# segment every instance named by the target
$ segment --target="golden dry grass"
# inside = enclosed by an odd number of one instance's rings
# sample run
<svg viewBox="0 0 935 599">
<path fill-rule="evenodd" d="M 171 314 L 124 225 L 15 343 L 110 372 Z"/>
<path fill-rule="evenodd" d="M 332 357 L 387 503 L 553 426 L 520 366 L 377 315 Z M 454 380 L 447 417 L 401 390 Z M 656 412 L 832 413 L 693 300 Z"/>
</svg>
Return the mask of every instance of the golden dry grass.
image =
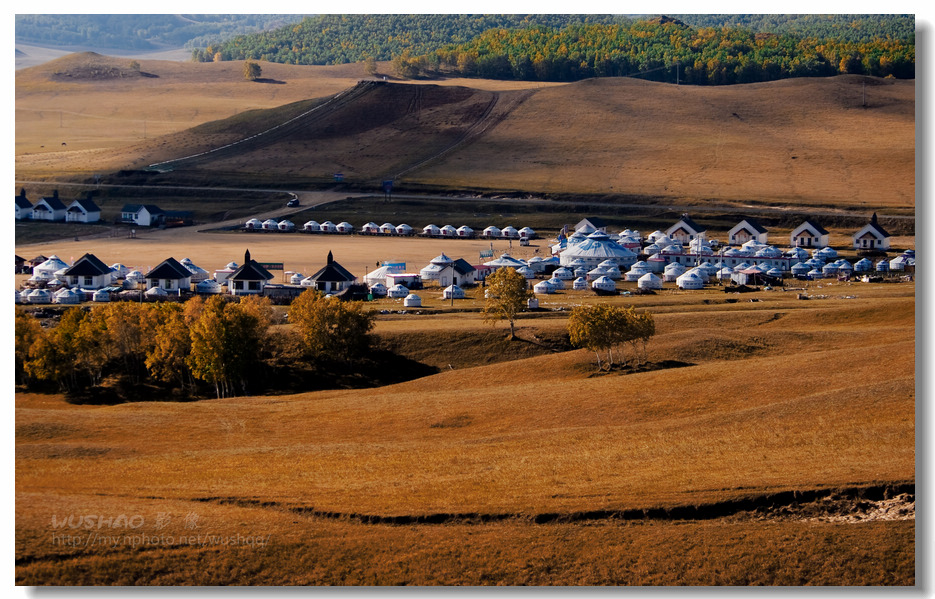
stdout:
<svg viewBox="0 0 935 599">
<path fill-rule="evenodd" d="M 566 524 L 536 528 L 524 523 L 399 527 L 335 521 L 290 510 L 305 509 L 384 516 L 440 513 L 525 514 L 703 504 L 785 490 L 821 489 L 914 480 L 914 301 L 904 285 L 868 286 L 869 296 L 801 302 L 774 292 L 775 301 L 713 306 L 696 313 L 697 300 L 659 314 L 650 359 L 682 359 L 695 365 L 640 373 L 593 376 L 592 355 L 578 351 L 451 371 L 398 385 L 363 391 L 327 391 L 272 398 L 237 398 L 185 404 L 154 403 L 96 407 L 67 405 L 56 396 L 16 395 L 18 580 L 22 582 L 122 582 L 397 583 L 856 584 L 912 584 L 913 534 L 908 522 L 849 525 L 777 523 Z M 145 514 L 149 533 L 184 535 L 184 514 L 195 513 L 206 519 L 200 532 L 228 535 L 274 535 L 276 545 L 260 553 L 245 547 L 74 548 L 52 543 L 49 521 L 53 513 Z M 476 314 L 426 316 L 426 331 L 474 330 Z M 157 512 L 175 513 L 173 522 L 157 532 L 150 525 Z M 181 559 L 211 566 L 173 571 Z M 554 319 L 533 319 L 524 325 L 554 327 Z M 867 354 L 887 356 L 885 372 Z M 876 555 L 873 566 L 857 560 Z M 414 562 L 432 554 L 426 567 Z"/>
</svg>

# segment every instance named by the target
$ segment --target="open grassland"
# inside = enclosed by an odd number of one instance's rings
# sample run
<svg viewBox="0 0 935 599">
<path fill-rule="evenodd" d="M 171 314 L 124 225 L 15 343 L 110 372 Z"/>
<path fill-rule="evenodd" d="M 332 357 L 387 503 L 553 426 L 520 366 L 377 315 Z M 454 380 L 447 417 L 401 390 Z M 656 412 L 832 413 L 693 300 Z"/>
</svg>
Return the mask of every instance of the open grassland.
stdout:
<svg viewBox="0 0 935 599">
<path fill-rule="evenodd" d="M 467 80 L 374 86 L 305 120 L 303 126 L 181 168 L 158 181 L 268 183 L 322 186 L 336 172 L 344 172 L 347 182 L 367 188 L 388 177 L 411 189 L 511 191 L 690 202 L 719 202 L 844 207 L 869 210 L 914 206 L 914 82 L 844 76 L 719 87 L 674 86 L 631 79 L 602 79 L 552 86 Z M 315 67 L 264 64 L 263 82 L 244 81 L 240 63 L 185 63 L 141 61 L 141 73 L 130 72 L 123 60 L 78 54 L 17 73 L 17 178 L 88 178 L 95 173 L 132 169 L 237 141 L 353 85 L 362 77 L 361 66 Z M 204 129 L 195 126 L 224 119 Z M 103 78 L 99 72 L 122 74 Z"/>
<path fill-rule="evenodd" d="M 878 521 L 848 524 L 817 520 L 763 520 L 741 516 L 699 520 L 619 520 L 598 515 L 604 511 L 710 506 L 780 493 L 911 483 L 915 480 L 914 286 L 885 284 L 853 287 L 836 299 L 801 301 L 789 293 L 756 294 L 761 301 L 713 304 L 725 294 L 618 298 L 657 312 L 657 334 L 650 346 L 650 361 L 670 368 L 594 375 L 593 355 L 581 350 L 471 367 L 456 365 L 436 375 L 378 389 L 212 400 L 186 404 L 152 403 L 97 407 L 69 405 L 56 395 L 16 395 L 17 581 L 22 584 L 90 583 L 503 584 L 914 584 L 913 521 Z M 483 334 L 477 313 L 388 315 L 377 323 L 380 336 L 408 330 L 444 339 L 451 332 Z M 52 514 L 138 514 L 146 520 L 138 529 L 54 529 Z M 520 336 L 558 331 L 565 319 L 554 314 L 521 320 Z M 141 548 L 120 535 L 145 534 L 158 539 Z M 496 353 L 453 335 L 449 340 Z"/>
</svg>

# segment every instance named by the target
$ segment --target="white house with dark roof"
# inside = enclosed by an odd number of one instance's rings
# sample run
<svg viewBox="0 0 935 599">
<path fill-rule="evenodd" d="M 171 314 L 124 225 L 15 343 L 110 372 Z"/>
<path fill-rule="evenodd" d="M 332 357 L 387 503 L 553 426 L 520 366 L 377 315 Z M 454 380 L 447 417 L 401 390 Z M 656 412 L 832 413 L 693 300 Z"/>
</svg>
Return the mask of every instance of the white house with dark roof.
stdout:
<svg viewBox="0 0 935 599">
<path fill-rule="evenodd" d="M 805 220 L 799 226 L 792 230 L 790 237 L 790 247 L 803 247 L 822 248 L 828 246 L 829 242 L 829 233 L 821 225 L 810 220 Z"/>
<path fill-rule="evenodd" d="M 19 195 L 15 196 L 15 216 L 16 220 L 26 220 L 31 219 L 33 206 L 31 202 L 26 197 L 25 190 L 21 189 Z"/>
<path fill-rule="evenodd" d="M 333 253 L 329 251 L 326 265 L 303 281 L 303 285 L 309 286 L 325 293 L 337 293 L 353 285 L 358 278 L 333 259 Z"/>
<path fill-rule="evenodd" d="M 91 223 L 100 221 L 101 215 L 101 210 L 91 198 L 90 193 L 88 198 L 75 200 L 66 208 L 66 222 L 78 222 Z"/>
<path fill-rule="evenodd" d="M 596 217 L 588 217 L 578 222 L 574 227 L 574 231 L 579 231 L 586 235 L 596 232 L 607 232 L 607 224 L 602 218 Z"/>
<path fill-rule="evenodd" d="M 57 190 L 55 190 L 52 197 L 43 197 L 33 206 L 31 216 L 32 220 L 59 221 L 65 220 L 66 208 L 65 204 L 59 199 Z"/>
<path fill-rule="evenodd" d="M 730 245 L 741 245 L 751 240 L 754 240 L 762 244 L 766 244 L 768 237 L 768 231 L 753 218 L 746 218 L 728 231 Z"/>
<path fill-rule="evenodd" d="M 141 226 L 155 226 L 165 223 L 166 212 L 157 206 L 150 204 L 138 205 L 140 204 L 125 204 L 121 210 L 121 221 L 125 223 L 132 223 Z"/>
<path fill-rule="evenodd" d="M 229 293 L 233 295 L 262 295 L 267 282 L 274 278 L 271 273 L 257 262 L 251 259 L 249 250 L 245 250 L 244 263 L 226 278 Z"/>
<path fill-rule="evenodd" d="M 457 286 L 473 285 L 476 281 L 476 268 L 461 257 L 444 265 L 438 273 L 438 282 L 441 287 L 446 287 L 450 284 Z"/>
<path fill-rule="evenodd" d="M 675 224 L 666 230 L 666 236 L 673 240 L 686 244 L 695 239 L 704 239 L 706 235 L 706 229 L 693 221 L 687 214 L 683 214 L 680 220 Z"/>
<path fill-rule="evenodd" d="M 144 276 L 147 290 L 155 288 L 160 288 L 167 292 L 172 291 L 184 290 L 189 291 L 191 287 L 191 279 L 192 273 L 183 265 L 172 257 L 165 260 Z"/>
<path fill-rule="evenodd" d="M 878 224 L 876 212 L 871 217 L 870 222 L 853 235 L 853 247 L 858 250 L 888 250 L 890 245 L 890 234 Z"/>
<path fill-rule="evenodd" d="M 111 285 L 112 280 L 111 273 L 111 268 L 91 253 L 86 253 L 63 273 L 64 280 L 72 287 L 79 287 L 85 289 L 100 289 Z"/>
</svg>

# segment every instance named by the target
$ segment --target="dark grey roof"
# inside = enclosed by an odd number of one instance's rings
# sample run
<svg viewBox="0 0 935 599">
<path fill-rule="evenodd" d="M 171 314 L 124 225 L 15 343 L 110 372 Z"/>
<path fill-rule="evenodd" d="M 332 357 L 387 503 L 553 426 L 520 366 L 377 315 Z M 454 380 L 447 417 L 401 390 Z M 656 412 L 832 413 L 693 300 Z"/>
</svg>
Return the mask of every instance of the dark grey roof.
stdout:
<svg viewBox="0 0 935 599">
<path fill-rule="evenodd" d="M 137 213 L 141 209 L 145 207 L 150 214 L 162 214 L 164 211 L 156 205 L 148 204 L 141 205 L 137 204 L 126 204 L 122 207 L 121 212 L 130 213 Z"/>
<path fill-rule="evenodd" d="M 759 234 L 763 234 L 768 232 L 758 221 L 752 218 L 746 218 L 740 223 L 746 222 L 755 232 Z"/>
<path fill-rule="evenodd" d="M 312 281 L 337 282 L 351 282 L 357 278 L 341 265 L 335 261 L 331 260 L 328 264 L 309 277 Z"/>
<path fill-rule="evenodd" d="M 121 212 L 126 213 L 135 213 L 139 211 L 141 205 L 137 204 L 124 204 L 122 208 L 121 207 Z"/>
<path fill-rule="evenodd" d="M 452 268 L 460 275 L 465 275 L 475 271 L 477 269 L 461 257 L 451 264 Z"/>
<path fill-rule="evenodd" d="M 145 275 L 145 279 L 184 279 L 192 276 L 192 273 L 183 265 L 171 257 L 161 263 L 151 271 Z"/>
<path fill-rule="evenodd" d="M 16 206 L 22 208 L 32 208 L 32 204 L 25 196 L 17 195 L 15 199 Z"/>
<path fill-rule="evenodd" d="M 60 199 L 56 197 L 45 197 L 40 200 L 40 202 L 44 202 L 47 206 L 53 210 L 64 210 L 66 207 Z M 36 206 L 43 210 L 43 208 L 39 202 Z"/>
<path fill-rule="evenodd" d="M 811 220 L 807 219 L 801 224 L 806 224 L 816 231 L 820 235 L 827 235 L 830 233 L 820 225 Z"/>
<path fill-rule="evenodd" d="M 698 224 L 690 218 L 687 214 L 683 214 L 680 221 L 693 230 L 698 233 L 706 231 L 706 229 Z"/>
<path fill-rule="evenodd" d="M 597 217 L 588 217 L 579 222 L 578 225 L 580 225 L 586 221 L 596 228 L 600 229 L 601 228 L 605 228 L 607 225 L 603 218 Z"/>
<path fill-rule="evenodd" d="M 227 280 L 269 280 L 275 277 L 266 269 L 254 260 L 251 260 L 242 265 L 229 276 Z"/>
<path fill-rule="evenodd" d="M 100 212 L 100 209 L 93 200 L 89 199 L 77 199 L 72 202 L 69 208 L 70 212 L 77 205 L 83 208 L 84 212 L 88 213 L 95 212 Z"/>
<path fill-rule="evenodd" d="M 110 273 L 111 269 L 93 254 L 87 253 L 77 260 L 64 274 L 67 276 L 98 276 L 104 274 Z"/>
</svg>

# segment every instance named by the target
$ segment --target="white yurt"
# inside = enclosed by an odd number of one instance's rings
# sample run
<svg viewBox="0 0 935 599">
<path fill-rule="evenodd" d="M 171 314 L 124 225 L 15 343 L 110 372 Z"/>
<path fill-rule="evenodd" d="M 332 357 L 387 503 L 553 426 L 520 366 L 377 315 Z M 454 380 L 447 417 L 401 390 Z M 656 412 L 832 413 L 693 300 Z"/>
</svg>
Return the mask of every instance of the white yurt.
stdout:
<svg viewBox="0 0 935 599">
<path fill-rule="evenodd" d="M 875 270 L 878 272 L 889 272 L 889 262 L 885 259 L 881 259 L 875 266 Z"/>
<path fill-rule="evenodd" d="M 534 269 L 527 265 L 528 266 L 523 266 L 516 269 L 517 272 L 521 274 L 527 279 L 532 279 L 536 278 L 536 273 Z"/>
<path fill-rule="evenodd" d="M 536 272 L 542 272 L 545 268 L 544 259 L 540 256 L 534 256 L 527 261 L 528 266 Z"/>
<path fill-rule="evenodd" d="M 92 302 L 103 303 L 111 301 L 111 293 L 103 289 L 97 289 L 92 295 Z"/>
<path fill-rule="evenodd" d="M 192 283 L 196 283 L 210 278 L 209 273 L 204 269 L 194 264 L 192 260 L 186 257 L 181 260 L 180 262 L 188 271 L 192 273 L 191 280 Z"/>
<path fill-rule="evenodd" d="M 501 237 L 507 238 L 511 238 L 511 239 L 519 237 L 519 233 L 517 229 L 511 225 L 509 225 L 501 230 Z"/>
<path fill-rule="evenodd" d="M 304 278 L 307 278 L 303 274 L 299 272 L 294 272 L 290 277 L 290 284 L 295 285 L 299 285 Z"/>
<path fill-rule="evenodd" d="M 443 292 L 443 299 L 464 299 L 465 295 L 464 290 L 460 287 L 454 284 L 445 288 Z"/>
<path fill-rule="evenodd" d="M 907 257 L 903 255 L 900 255 L 889 261 L 889 271 L 903 271 L 908 261 Z"/>
<path fill-rule="evenodd" d="M 809 257 L 808 251 L 800 247 L 795 247 L 788 251 L 786 255 L 794 260 L 799 261 L 803 261 L 808 259 Z"/>
<path fill-rule="evenodd" d="M 271 230 L 273 231 L 278 230 L 278 222 L 274 219 L 270 218 L 262 223 L 262 230 Z"/>
<path fill-rule="evenodd" d="M 399 299 L 404 298 L 409 294 L 409 289 L 401 284 L 397 284 L 387 289 L 387 295 L 391 298 Z"/>
<path fill-rule="evenodd" d="M 869 272 L 873 269 L 873 265 L 872 261 L 867 258 L 863 258 L 857 261 L 853 266 L 854 272 Z"/>
<path fill-rule="evenodd" d="M 285 219 L 278 223 L 278 230 L 281 232 L 291 232 L 295 230 L 295 225 L 291 220 Z"/>
<path fill-rule="evenodd" d="M 320 232 L 321 230 L 320 224 L 316 221 L 310 220 L 303 225 L 303 232 Z"/>
<path fill-rule="evenodd" d="M 656 230 L 648 235 L 646 239 L 648 243 L 652 244 L 654 243 L 659 244 L 660 241 L 664 241 L 669 244 L 671 241 L 666 234 L 659 230 Z"/>
<path fill-rule="evenodd" d="M 376 223 L 371 221 L 362 226 L 361 232 L 367 234 L 376 234 L 380 232 L 379 227 Z"/>
<path fill-rule="evenodd" d="M 263 222 L 256 218 L 251 218 L 245 222 L 244 227 L 245 229 L 249 229 L 253 230 L 258 229 L 262 229 Z"/>
<path fill-rule="evenodd" d="M 704 286 L 704 282 L 698 274 L 694 270 L 690 270 L 680 276 L 676 280 L 676 284 L 680 289 L 687 290 L 693 290 L 702 289 Z"/>
<path fill-rule="evenodd" d="M 708 283 L 710 276 L 709 278 L 708 272 L 704 269 L 696 266 L 688 270 L 687 272 L 692 272 L 698 276 L 701 279 L 703 283 Z M 765 269 L 760 269 L 761 272 L 765 272 Z"/>
<path fill-rule="evenodd" d="M 422 231 L 423 235 L 432 236 L 440 236 L 440 228 L 433 224 L 429 224 L 424 227 Z"/>
<path fill-rule="evenodd" d="M 807 275 L 808 271 L 811 270 L 809 266 L 802 262 L 799 262 L 791 266 L 790 270 L 793 276 L 802 276 Z"/>
<path fill-rule="evenodd" d="M 564 280 L 553 277 L 548 280 L 548 282 L 554 290 L 564 290 L 566 286 Z"/>
<path fill-rule="evenodd" d="M 507 253 L 503 253 L 496 259 L 484 263 L 485 266 L 496 268 L 507 267 L 517 269 L 523 266 L 526 266 L 525 262 L 518 259 L 514 258 Z"/>
<path fill-rule="evenodd" d="M 130 269 L 124 265 L 120 263 L 116 263 L 110 266 L 111 271 L 113 279 L 120 279 L 124 278 L 128 273 Z"/>
<path fill-rule="evenodd" d="M 579 244 L 583 242 L 588 238 L 588 234 L 584 233 L 580 231 L 574 231 L 571 235 L 567 237 L 567 243 L 569 247 L 573 245 Z"/>
<path fill-rule="evenodd" d="M 389 222 L 385 222 L 380 226 L 379 230 L 380 234 L 387 235 L 392 235 L 396 233 L 396 226 Z"/>
<path fill-rule="evenodd" d="M 392 272 L 398 272 L 395 268 L 387 266 L 382 266 L 368 273 L 364 277 L 364 283 L 368 285 L 373 285 L 379 283 L 386 284 L 387 275 Z"/>
<path fill-rule="evenodd" d="M 686 267 L 676 261 L 671 263 L 667 264 L 663 272 L 663 281 L 670 282 L 674 282 L 680 276 L 686 272 Z"/>
<path fill-rule="evenodd" d="M 536 233 L 531 227 L 525 226 L 518 230 L 518 234 L 520 238 L 528 239 L 532 239 L 536 237 Z"/>
<path fill-rule="evenodd" d="M 728 266 L 723 266 L 718 272 L 716 276 L 718 280 L 723 281 L 731 280 L 735 270 Z"/>
<path fill-rule="evenodd" d="M 591 284 L 591 288 L 596 291 L 607 292 L 612 292 L 616 291 L 616 282 L 606 276 L 602 276 L 594 280 Z"/>
<path fill-rule="evenodd" d="M 456 232 L 458 237 L 470 238 L 474 236 L 474 231 L 472 228 L 465 225 L 463 225 L 456 230 Z"/>
<path fill-rule="evenodd" d="M 32 275 L 28 280 L 30 283 L 34 284 L 47 283 L 53 279 L 53 274 L 46 272 L 40 272 Z"/>
<path fill-rule="evenodd" d="M 227 278 L 235 272 L 239 267 L 236 262 L 232 262 L 228 263 L 224 269 L 219 269 L 215 271 L 215 275 L 214 279 L 220 284 L 226 284 Z M 130 275 L 128 275 L 129 280 Z"/>
<path fill-rule="evenodd" d="M 577 244 L 568 246 L 560 255 L 560 261 L 562 265 L 567 265 L 577 259 L 583 260 L 587 267 L 592 268 L 607 260 L 612 260 L 621 268 L 628 267 L 637 261 L 637 254 L 621 245 L 604 233 L 600 232 L 594 232 L 587 236 L 584 240 Z"/>
<path fill-rule="evenodd" d="M 168 297 L 168 293 L 163 288 L 159 287 L 153 287 L 145 292 L 145 297 L 153 299 L 160 299 Z"/>
<path fill-rule="evenodd" d="M 28 293 L 28 301 L 32 304 L 49 304 L 52 300 L 52 293 L 46 289 L 34 289 Z"/>
<path fill-rule="evenodd" d="M 433 262 L 427 265 L 419 271 L 420 277 L 423 281 L 435 281 L 439 280 L 442 270 L 446 268 L 446 265 L 442 264 L 437 264 Z"/>
<path fill-rule="evenodd" d="M 320 231 L 323 233 L 332 233 L 336 232 L 336 226 L 331 220 L 326 220 L 320 224 Z"/>
<path fill-rule="evenodd" d="M 33 268 L 33 275 L 39 275 L 48 280 L 54 278 L 56 272 L 69 267 L 67 263 L 60 259 L 57 255 L 53 255 L 43 262 Z"/>
<path fill-rule="evenodd" d="M 335 228 L 336 232 L 344 234 L 354 233 L 354 226 L 350 223 L 346 221 L 341 221 Z"/>
<path fill-rule="evenodd" d="M 574 280 L 572 286 L 572 290 L 584 290 L 588 288 L 588 283 L 587 279 L 583 277 L 579 277 Z"/>
<path fill-rule="evenodd" d="M 828 278 L 832 278 L 837 276 L 838 272 L 838 267 L 836 263 L 828 263 L 822 267 L 821 271 L 823 277 Z"/>
<path fill-rule="evenodd" d="M 823 278 L 823 275 L 821 270 L 817 268 L 814 268 L 807 273 L 807 277 L 812 280 L 817 280 Z"/>
<path fill-rule="evenodd" d="M 844 275 L 848 275 L 852 273 L 854 269 L 852 265 L 848 261 L 844 259 L 840 259 L 835 263 L 838 267 L 838 274 Z"/>
<path fill-rule="evenodd" d="M 396 226 L 396 234 L 402 236 L 407 236 L 412 235 L 413 230 L 411 226 L 407 224 L 403 223 Z"/>
<path fill-rule="evenodd" d="M 482 237 L 501 237 L 501 230 L 497 227 L 492 225 L 485 228 L 482 233 Z"/>
<path fill-rule="evenodd" d="M 382 283 L 378 282 L 370 286 L 369 289 L 370 293 L 375 297 L 385 297 L 388 292 L 388 288 Z"/>
<path fill-rule="evenodd" d="M 575 277 L 574 270 L 564 266 L 554 270 L 551 277 L 565 281 L 573 280 Z"/>
<path fill-rule="evenodd" d="M 533 290 L 535 294 L 551 294 L 555 292 L 554 286 L 548 281 L 541 281 L 533 286 Z"/>
<path fill-rule="evenodd" d="M 620 270 L 619 266 L 615 260 L 609 259 L 598 264 L 598 266 L 604 269 L 607 276 L 613 279 L 618 279 L 622 278 L 622 274 Z"/>
<path fill-rule="evenodd" d="M 649 289 L 653 290 L 662 289 L 663 283 L 662 279 L 657 276 L 653 273 L 648 273 L 639 278 L 638 283 L 638 289 Z"/>
<path fill-rule="evenodd" d="M 826 261 L 831 260 L 838 258 L 838 253 L 834 249 L 829 246 L 827 246 L 816 250 L 813 255 L 814 257 L 818 257 Z"/>
<path fill-rule="evenodd" d="M 606 276 L 606 269 L 599 266 L 590 270 L 586 267 L 582 266 L 574 269 L 575 278 L 585 277 L 590 280 L 596 279 L 601 276 Z"/>
<path fill-rule="evenodd" d="M 405 297 L 403 303 L 405 307 L 421 307 L 422 304 L 420 296 L 411 293 Z"/>
<path fill-rule="evenodd" d="M 66 273 L 70 267 L 66 267 L 59 270 L 53 273 L 54 278 L 60 281 L 66 282 Z"/>
<path fill-rule="evenodd" d="M 205 294 L 219 294 L 223 292 L 222 286 L 216 281 L 212 279 L 208 279 L 198 282 L 195 286 L 196 293 Z"/>
<path fill-rule="evenodd" d="M 27 301 L 28 301 L 28 299 L 23 297 L 23 293 L 19 290 L 15 290 L 15 294 L 14 303 L 17 304 L 21 304 Z"/>
<path fill-rule="evenodd" d="M 440 228 L 440 234 L 444 237 L 457 237 L 457 229 L 450 224 L 446 224 Z"/>
<path fill-rule="evenodd" d="M 74 305 L 81 303 L 81 295 L 73 290 L 65 288 L 53 294 L 52 299 L 53 303 Z"/>
<path fill-rule="evenodd" d="M 771 277 L 781 279 L 784 277 L 784 273 L 781 269 L 777 267 L 773 267 L 766 272 L 767 275 Z"/>
<path fill-rule="evenodd" d="M 639 261 L 632 264 L 629 271 L 624 274 L 625 281 L 632 282 L 638 281 L 639 277 L 651 271 L 650 265 L 644 261 Z"/>
</svg>

